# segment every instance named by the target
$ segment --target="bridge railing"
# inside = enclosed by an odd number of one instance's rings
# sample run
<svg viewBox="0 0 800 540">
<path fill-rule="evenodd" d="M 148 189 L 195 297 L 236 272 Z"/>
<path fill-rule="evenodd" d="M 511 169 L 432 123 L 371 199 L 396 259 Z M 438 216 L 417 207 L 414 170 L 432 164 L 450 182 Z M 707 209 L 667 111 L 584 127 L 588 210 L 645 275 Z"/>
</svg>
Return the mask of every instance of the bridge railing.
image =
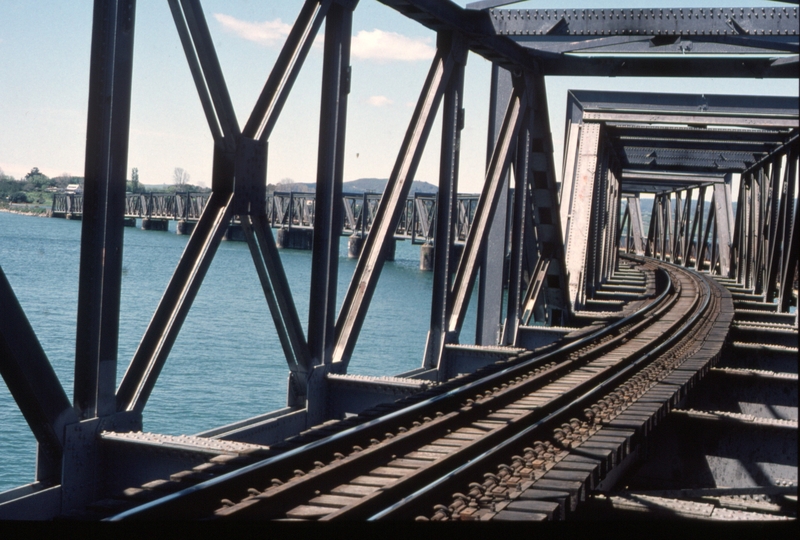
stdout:
<svg viewBox="0 0 800 540">
<path fill-rule="evenodd" d="M 82 214 L 83 210 L 83 194 L 67 193 L 54 193 L 51 209 L 51 215 L 60 217 L 69 214 Z"/>
</svg>

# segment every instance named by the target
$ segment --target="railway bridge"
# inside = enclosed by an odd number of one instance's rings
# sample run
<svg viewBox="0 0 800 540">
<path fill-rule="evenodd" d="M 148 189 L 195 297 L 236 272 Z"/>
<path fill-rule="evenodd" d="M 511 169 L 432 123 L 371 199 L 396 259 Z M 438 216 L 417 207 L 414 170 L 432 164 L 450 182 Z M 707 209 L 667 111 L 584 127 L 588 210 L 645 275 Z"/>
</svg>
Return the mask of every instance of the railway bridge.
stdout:
<svg viewBox="0 0 800 540">
<path fill-rule="evenodd" d="M 563 158 L 555 159 L 545 82 L 547 76 L 779 78 L 798 78 L 798 7 L 697 9 L 506 9 L 507 2 L 485 0 L 462 7 L 447 0 L 379 0 L 437 34 L 436 52 L 340 309 L 336 314 L 339 238 L 345 220 L 342 193 L 352 18 L 359 2 L 348 0 L 305 1 L 251 115 L 242 127 L 236 119 L 199 0 L 168 1 L 214 140 L 212 189 L 163 296 L 120 383 L 116 386 L 118 324 L 135 0 L 96 1 L 93 29 L 74 388 L 70 401 L 7 281 L 0 271 L 0 372 L 38 442 L 36 481 L 0 495 L 0 518 L 70 519 L 471 520 L 543 520 L 644 516 L 707 519 L 795 519 L 797 498 L 797 277 L 798 102 L 794 97 L 589 91 L 568 92 Z M 235 215 L 247 241 L 287 363 L 287 407 L 195 435 L 175 436 L 142 432 L 145 407 L 217 248 Z M 441 114 L 441 152 L 433 244 L 450 247 L 457 241 L 459 153 L 463 127 L 464 65 L 472 54 L 493 62 L 485 181 L 459 257 L 450 249 L 435 250 L 427 341 L 419 369 L 369 378 L 348 374 L 348 367 L 437 114 Z M 272 128 L 324 21 L 324 51 L 307 332 L 301 324 L 270 227 L 265 195 L 267 150 Z M 462 333 L 468 302 L 479 306 L 475 341 Z M 644 229 L 642 199 L 654 197 L 648 231 Z"/>
<path fill-rule="evenodd" d="M 202 192 L 151 192 L 142 194 L 126 193 L 124 218 L 126 226 L 136 226 L 139 219 L 143 229 L 165 231 L 169 229 L 169 221 L 175 221 L 177 234 L 191 234 L 209 198 L 209 194 Z M 312 249 L 316 198 L 313 192 L 284 192 L 276 191 L 266 196 L 266 220 L 271 228 L 277 229 L 277 246 L 298 249 Z M 432 249 L 435 233 L 437 202 L 436 193 L 415 192 L 406 201 L 395 231 L 395 240 L 409 240 L 414 244 L 427 244 Z M 379 193 L 341 193 L 342 222 L 340 235 L 350 237 L 349 253 L 354 257 L 358 256 L 364 241 L 372 226 L 381 197 Z M 480 197 L 468 194 L 458 194 L 456 200 L 455 238 L 459 245 L 463 246 Z M 83 219 L 83 193 L 59 193 L 54 194 L 49 217 L 75 220 Z M 227 228 L 224 238 L 246 241 L 238 217 L 234 216 Z M 431 255 L 423 250 L 420 263 L 428 270 L 432 269 L 425 259 Z"/>
</svg>

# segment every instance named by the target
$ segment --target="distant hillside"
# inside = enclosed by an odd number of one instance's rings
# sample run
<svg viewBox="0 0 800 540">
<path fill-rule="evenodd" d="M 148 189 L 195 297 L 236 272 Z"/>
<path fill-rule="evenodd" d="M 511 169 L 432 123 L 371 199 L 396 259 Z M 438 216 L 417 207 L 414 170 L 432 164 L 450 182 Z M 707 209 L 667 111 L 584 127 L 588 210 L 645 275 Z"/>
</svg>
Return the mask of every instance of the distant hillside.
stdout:
<svg viewBox="0 0 800 540">
<path fill-rule="evenodd" d="M 343 191 L 346 193 L 361 193 L 365 192 L 380 193 L 382 194 L 389 179 L 369 178 L 359 179 L 343 183 Z M 312 182 L 308 183 L 302 183 L 280 184 L 274 186 L 276 191 L 291 191 L 314 192 L 316 184 Z M 413 181 L 410 193 L 412 194 L 416 192 L 425 193 L 438 193 L 438 187 L 432 184 L 422 181 Z"/>
<path fill-rule="evenodd" d="M 389 179 L 367 178 L 364 178 L 343 183 L 343 191 L 348 192 L 369 192 L 382 193 Z M 438 192 L 438 187 L 429 183 L 422 181 L 413 181 L 411 189 L 411 193 L 417 192 L 426 193 L 434 193 Z"/>
</svg>

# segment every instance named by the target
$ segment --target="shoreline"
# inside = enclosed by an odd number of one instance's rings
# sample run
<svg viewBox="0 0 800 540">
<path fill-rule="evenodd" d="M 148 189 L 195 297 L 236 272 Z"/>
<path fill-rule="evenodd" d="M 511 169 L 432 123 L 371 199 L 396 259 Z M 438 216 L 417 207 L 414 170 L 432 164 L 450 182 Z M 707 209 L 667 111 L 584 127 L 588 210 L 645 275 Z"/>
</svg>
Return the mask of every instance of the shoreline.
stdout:
<svg viewBox="0 0 800 540">
<path fill-rule="evenodd" d="M 23 215 L 37 217 L 50 217 L 50 210 L 45 210 L 41 212 L 26 211 L 14 209 L 9 207 L 0 207 L 0 212 L 12 213 L 13 214 Z"/>
</svg>

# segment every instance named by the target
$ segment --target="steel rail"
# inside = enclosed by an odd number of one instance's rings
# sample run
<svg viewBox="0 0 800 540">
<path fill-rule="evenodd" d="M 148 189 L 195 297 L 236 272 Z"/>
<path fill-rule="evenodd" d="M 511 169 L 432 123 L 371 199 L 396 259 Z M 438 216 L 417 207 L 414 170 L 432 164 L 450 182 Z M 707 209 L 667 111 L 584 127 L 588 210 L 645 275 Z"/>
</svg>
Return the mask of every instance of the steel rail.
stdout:
<svg viewBox="0 0 800 540">
<path fill-rule="evenodd" d="M 323 439 L 302 446 L 258 463 L 194 486 L 110 518 L 114 520 L 141 517 L 174 517 L 176 513 L 188 511 L 202 513 L 201 507 L 211 510 L 208 502 L 204 504 L 200 501 L 219 501 L 223 497 L 231 497 L 237 490 L 243 493 L 254 484 L 269 482 L 275 471 L 293 470 L 303 462 L 305 468 L 317 458 L 327 459 L 332 453 L 345 447 L 344 441 L 367 440 L 373 436 L 381 436 L 387 431 L 393 431 L 398 423 L 408 425 L 415 419 L 450 404 L 454 407 L 474 393 L 498 385 L 535 367 L 577 351 L 595 341 L 608 336 L 627 325 L 636 324 L 662 304 L 670 289 L 668 285 L 653 302 L 640 308 L 633 314 L 594 332 L 565 346 L 540 355 L 534 352 L 524 353 L 512 360 L 516 365 L 501 369 L 493 374 L 405 408 Z M 548 375 L 552 376 L 554 372 L 548 370 Z"/>
<path fill-rule="evenodd" d="M 623 359 L 568 389 L 541 407 L 493 429 L 466 442 L 448 441 L 443 433 L 464 435 L 459 431 L 490 419 L 493 413 L 530 396 L 536 381 L 526 381 L 502 390 L 495 388 L 498 394 L 448 414 L 436 413 L 441 417 L 422 428 L 389 437 L 382 445 L 376 440 L 372 441 L 373 446 L 332 463 L 327 469 L 316 471 L 245 499 L 241 503 L 217 510 L 217 515 L 226 517 L 268 519 L 297 516 L 306 513 L 328 513 L 320 520 L 347 519 L 366 519 L 375 508 L 389 500 L 396 500 L 415 485 L 438 477 L 467 460 L 471 463 L 477 453 L 497 446 L 541 413 L 568 400 L 574 399 L 575 394 L 589 388 L 588 397 L 598 388 L 597 379 L 617 381 L 616 373 L 625 368 L 633 358 L 647 360 L 654 349 L 652 342 L 634 351 L 630 358 Z M 426 448 L 447 443 L 460 448 L 424 464 L 414 458 L 416 454 L 427 452 Z M 682 298 L 679 286 L 672 295 L 672 300 L 661 306 L 654 318 L 659 319 L 671 310 L 679 309 L 675 303 Z M 538 376 L 546 381 L 543 387 L 563 381 L 563 377 L 554 378 L 555 370 L 548 370 Z M 670 326 L 675 326 L 685 321 L 698 303 L 696 290 L 692 307 L 682 313 Z M 379 489 L 359 486 L 372 481 L 384 485 Z M 353 490 L 372 493 L 362 493 L 360 498 L 341 496 L 343 492 L 354 495 Z M 571 364 L 586 364 L 586 356 L 582 355 L 579 361 Z M 344 506 L 337 510 L 329 508 L 329 503 Z M 629 332 L 644 330 L 640 324 Z M 397 479 L 380 478 L 394 475 Z M 601 382 L 601 390 L 607 385 Z"/>
<path fill-rule="evenodd" d="M 669 291 L 669 285 L 651 302 L 639 308 L 634 313 L 563 346 L 554 345 L 549 350 L 523 353 L 506 361 L 514 365 L 504 367 L 477 380 L 468 379 L 467 383 L 409 406 L 319 440 L 308 443 L 273 457 L 185 489 L 109 518 L 113 520 L 156 517 L 172 517 L 182 509 L 200 509 L 199 500 L 208 498 L 202 492 L 219 494 L 210 498 L 216 502 L 238 490 L 244 493 L 254 482 L 246 477 L 262 471 L 266 482 L 270 482 L 271 470 L 295 469 L 294 465 L 287 465 L 291 460 L 303 455 L 308 456 L 307 461 L 311 464 L 318 456 L 324 459 L 345 446 L 345 441 L 367 440 L 374 435 L 382 436 L 385 432 L 410 423 L 417 418 L 434 412 L 449 402 L 467 399 L 477 393 L 493 387 L 510 378 L 524 374 L 531 369 L 570 354 L 627 326 L 641 321 L 664 301 Z"/>
<path fill-rule="evenodd" d="M 457 468 L 390 506 L 371 516 L 368 520 L 395 519 L 409 516 L 436 495 L 453 491 L 455 484 L 466 483 L 465 478 L 479 471 L 489 470 L 487 463 L 501 455 L 512 455 L 511 449 L 525 441 L 533 441 L 532 434 L 540 430 L 557 424 L 568 417 L 574 416 L 577 410 L 583 409 L 586 405 L 612 388 L 620 385 L 623 379 L 645 363 L 655 359 L 672 349 L 679 346 L 686 334 L 697 324 L 699 319 L 707 313 L 712 295 L 707 281 L 679 266 L 659 261 L 659 264 L 672 266 L 694 280 L 695 284 L 700 286 L 705 294 L 697 295 L 693 308 L 680 319 L 681 326 L 667 339 L 654 348 L 607 379 L 523 430 Z"/>
</svg>

